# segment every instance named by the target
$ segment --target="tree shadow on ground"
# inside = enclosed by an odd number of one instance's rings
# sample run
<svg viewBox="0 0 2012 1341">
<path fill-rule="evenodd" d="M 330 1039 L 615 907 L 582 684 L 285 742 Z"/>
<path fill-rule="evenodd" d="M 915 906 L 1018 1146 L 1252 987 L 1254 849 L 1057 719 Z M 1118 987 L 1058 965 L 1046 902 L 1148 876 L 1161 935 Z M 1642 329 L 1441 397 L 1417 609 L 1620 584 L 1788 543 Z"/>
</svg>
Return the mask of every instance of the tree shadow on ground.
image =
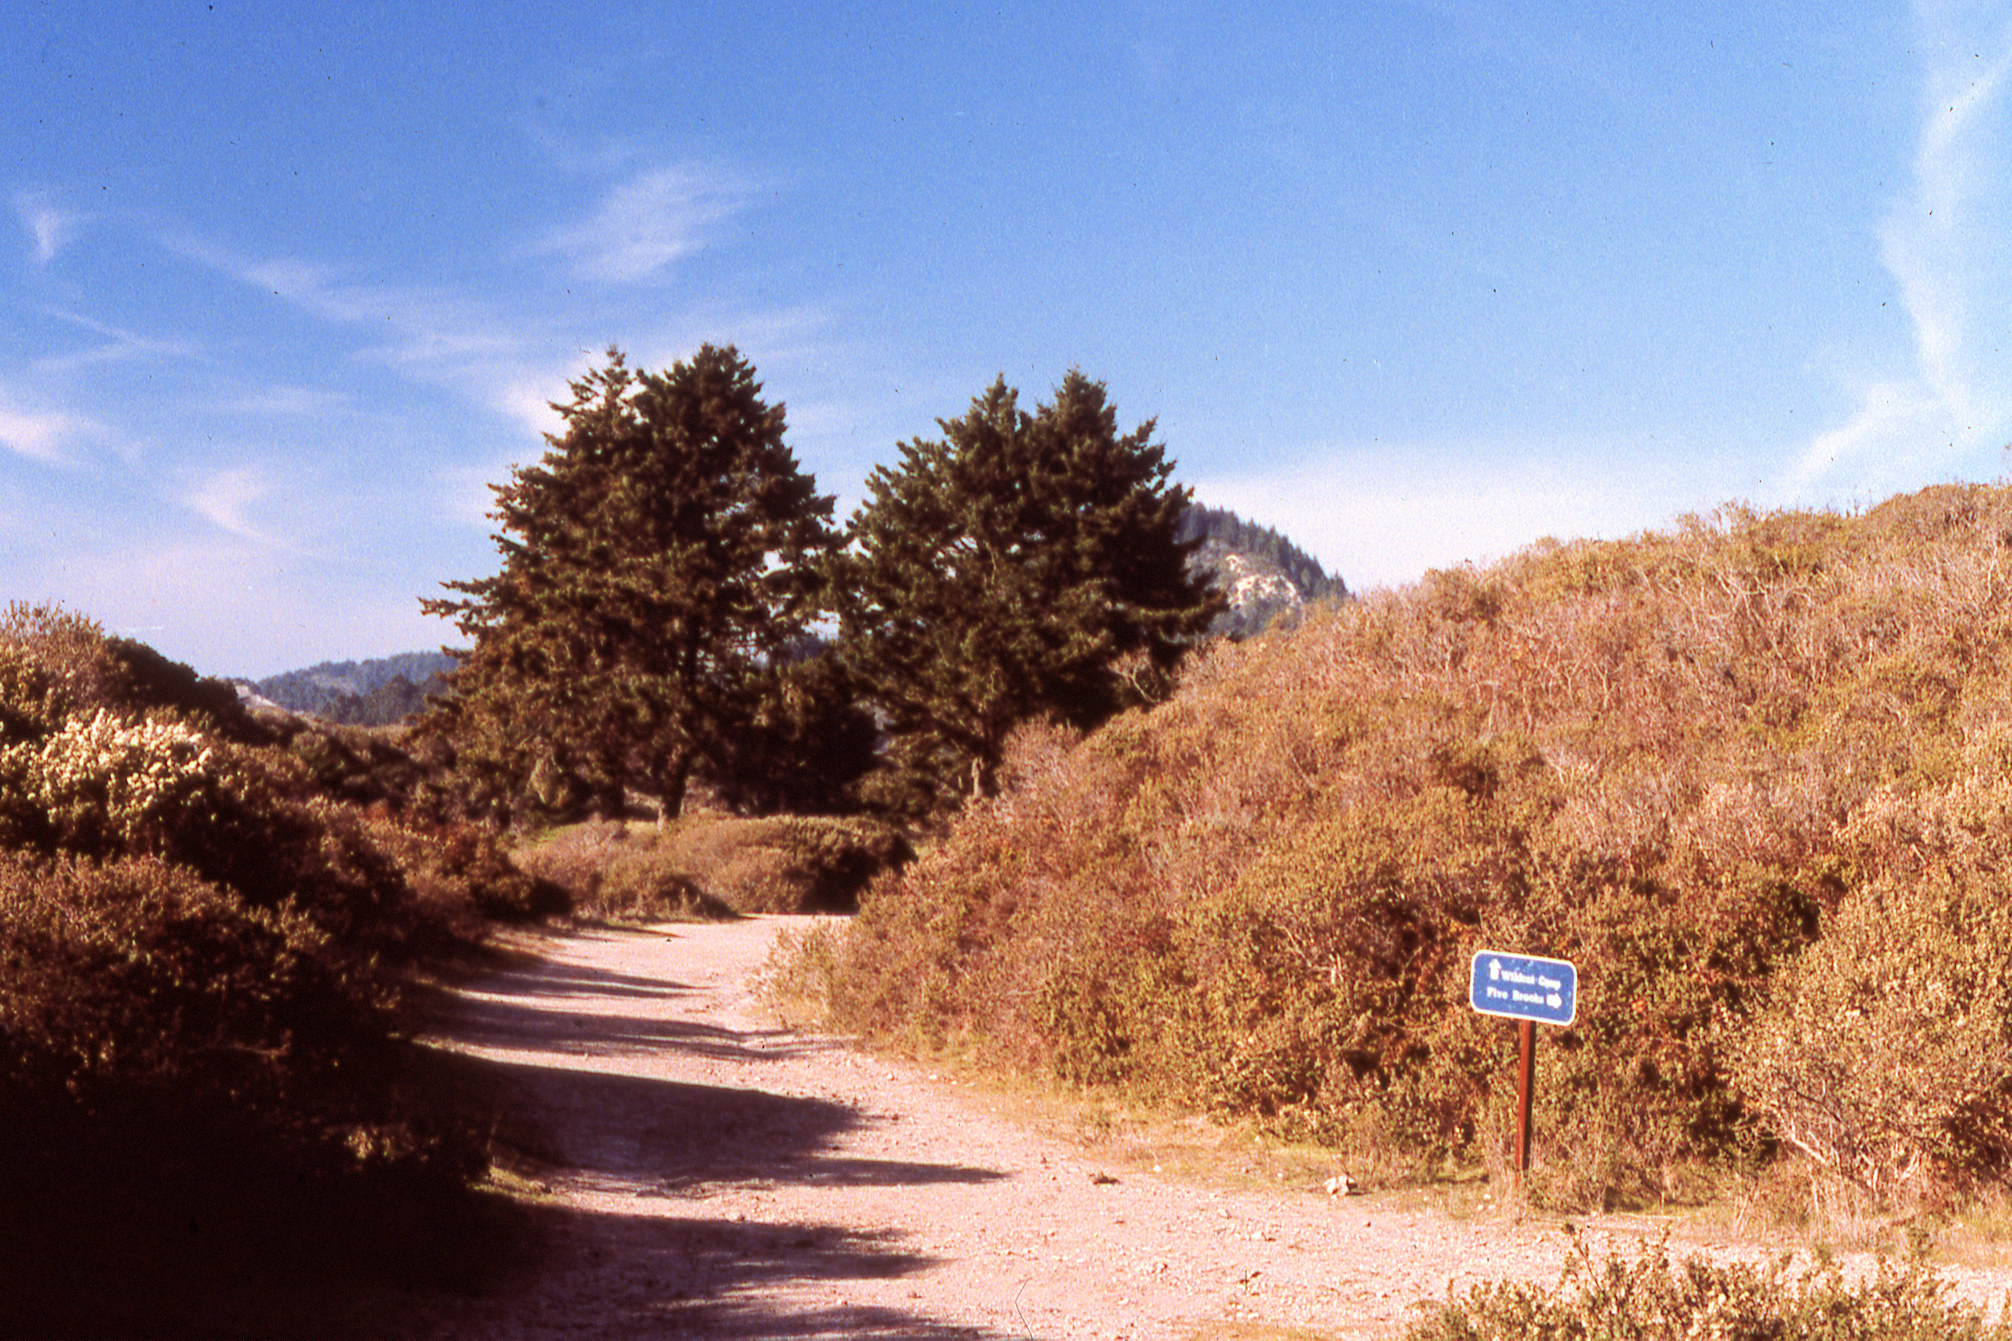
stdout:
<svg viewBox="0 0 2012 1341">
<path fill-rule="evenodd" d="M 569 1011 L 563 1007 L 532 1007 L 517 1001 L 471 999 L 459 1006 L 455 1041 L 464 1046 L 493 1050 L 549 1049 L 584 1057 L 634 1055 L 672 1048 L 723 1061 L 741 1061 L 799 1055 L 826 1046 L 779 1031 L 736 1031 L 695 1021 Z"/>
<path fill-rule="evenodd" d="M 1005 1175 L 969 1165 L 866 1159 L 832 1154 L 835 1139 L 865 1121 L 856 1109 L 825 1099 L 779 1095 L 763 1091 L 476 1058 L 448 1057 L 445 1064 L 467 1071 L 467 1081 L 495 1096 L 496 1159 L 507 1168 L 534 1175 L 542 1167 L 598 1185 L 624 1185 L 642 1196 L 722 1184 L 892 1185 L 990 1182 Z"/>
<path fill-rule="evenodd" d="M 574 998 L 598 997 L 607 1005 L 687 991 L 674 984 L 555 966 L 548 980 L 454 998 L 450 1023 L 457 1043 L 505 1054 L 506 1060 L 423 1046 L 410 1081 L 480 1124 L 505 1185 L 534 1188 L 559 1181 L 596 1194 L 610 1209 L 584 1209 L 531 1195 L 390 1187 L 309 1200 L 286 1188 L 259 1189 L 260 1203 L 313 1227 L 270 1233 L 267 1212 L 214 1216 L 178 1194 L 155 1205 L 123 1242 L 102 1242 L 107 1218 L 84 1206 L 71 1226 L 45 1202 L 31 1222 L 0 1187 L 0 1334 L 46 1336 L 419 1338 L 701 1336 L 984 1338 L 994 1334 L 940 1323 L 907 1310 L 837 1304 L 803 1309 L 789 1303 L 802 1283 L 896 1280 L 934 1265 L 893 1238 L 830 1225 L 729 1222 L 690 1215 L 692 1203 L 727 1186 L 969 1184 L 1003 1175 L 967 1165 L 868 1159 L 838 1153 L 838 1139 L 869 1119 L 842 1102 L 594 1070 L 612 1055 L 670 1051 L 725 1061 L 773 1060 L 831 1046 L 771 1032 L 569 1010 Z M 219 1218 L 238 1224 L 215 1244 L 186 1241 L 200 1219 L 205 1236 Z M 229 1182 L 204 1184 L 201 1194 L 220 1203 L 237 1195 Z M 508 1056 L 523 1049 L 546 1053 L 538 1062 Z"/>
<path fill-rule="evenodd" d="M 540 1336 L 603 1337 L 704 1336 L 797 1338 L 904 1337 L 984 1341 L 997 1333 L 933 1320 L 902 1309 L 846 1304 L 792 1310 L 776 1295 L 800 1283 L 895 1279 L 925 1269 L 933 1259 L 901 1249 L 883 1236 L 816 1225 L 726 1222 L 674 1217 L 625 1216 L 549 1206 L 532 1211 L 542 1248 L 538 1276 L 480 1298 L 405 1300 L 402 1335 L 414 1337 Z"/>
<path fill-rule="evenodd" d="M 693 995 L 695 990 L 689 985 L 665 979 L 626 974 L 582 965 L 542 965 L 528 971 L 520 969 L 497 974 L 484 982 L 483 993 L 511 997 L 546 997 L 593 996 L 662 999 Z"/>
<path fill-rule="evenodd" d="M 518 1203 L 525 1265 L 488 1289 L 397 1299 L 400 1335 L 438 1337 L 509 1335 L 985 1338 L 994 1333 L 944 1324 L 905 1310 L 844 1305 L 801 1310 L 786 1301 L 802 1283 L 885 1280 L 925 1271 L 935 1260 L 903 1248 L 895 1237 L 829 1225 L 734 1222 L 680 1214 L 692 1201 L 730 1187 L 901 1185 L 986 1182 L 1005 1175 L 965 1164 L 863 1158 L 839 1152 L 838 1139 L 871 1119 L 834 1100 L 595 1069 L 617 1055 L 674 1052 L 725 1062 L 772 1061 L 833 1046 L 779 1032 L 569 1010 L 571 996 L 652 996 L 652 979 L 602 983 L 604 974 L 555 965 L 549 983 L 462 997 L 450 1020 L 454 1042 L 503 1057 L 440 1050 L 433 1059 L 447 1086 L 488 1103 L 496 1165 L 535 1190 L 561 1183 L 599 1195 L 609 1210 L 537 1200 Z"/>
</svg>

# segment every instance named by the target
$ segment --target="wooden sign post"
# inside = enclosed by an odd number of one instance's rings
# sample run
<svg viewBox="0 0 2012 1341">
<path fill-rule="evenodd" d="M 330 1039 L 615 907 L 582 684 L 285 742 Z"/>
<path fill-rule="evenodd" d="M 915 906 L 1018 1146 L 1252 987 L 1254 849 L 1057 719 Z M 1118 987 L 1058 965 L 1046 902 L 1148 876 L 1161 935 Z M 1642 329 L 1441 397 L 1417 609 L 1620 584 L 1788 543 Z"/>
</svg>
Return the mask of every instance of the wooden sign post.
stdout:
<svg viewBox="0 0 2012 1341">
<path fill-rule="evenodd" d="M 1519 1021 L 1515 1166 L 1519 1181 L 1529 1166 L 1535 1055 L 1535 1023 L 1569 1026 L 1576 1019 L 1576 969 L 1570 962 L 1484 950 L 1473 955 L 1470 979 L 1470 1004 L 1475 1011 Z"/>
</svg>

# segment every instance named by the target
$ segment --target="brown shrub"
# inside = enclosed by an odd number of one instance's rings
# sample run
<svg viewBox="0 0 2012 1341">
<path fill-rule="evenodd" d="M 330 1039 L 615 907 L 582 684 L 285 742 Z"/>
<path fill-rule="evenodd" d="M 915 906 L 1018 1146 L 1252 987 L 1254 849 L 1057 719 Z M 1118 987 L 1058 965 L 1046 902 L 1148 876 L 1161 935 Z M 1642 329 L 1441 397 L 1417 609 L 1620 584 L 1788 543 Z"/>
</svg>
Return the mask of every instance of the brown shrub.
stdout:
<svg viewBox="0 0 2012 1341">
<path fill-rule="evenodd" d="M 1514 1028 L 1472 1016 L 1464 1003 L 1468 958 L 1480 945 L 1571 958 L 1581 966 L 1580 1020 L 1544 1042 L 1539 1157 L 1574 1175 L 1551 1183 L 1557 1196 L 1581 1204 L 1652 1198 L 1685 1161 L 1732 1158 L 1766 1136 L 1729 1080 L 1730 1056 L 1774 981 L 1845 903 L 1919 868 L 1923 839 L 1901 822 L 1947 791 L 1939 839 L 2009 831 L 1998 811 L 1976 802 L 1971 747 L 2012 715 L 2012 608 L 2002 570 L 2012 530 L 2012 491 L 1955 486 L 1892 502 L 1861 517 L 1728 510 L 1617 543 L 1542 544 L 1489 569 L 1460 569 L 1310 617 L 1296 632 L 1202 653 L 1166 705 L 1120 718 L 1084 741 L 1034 741 L 1015 787 L 963 816 L 949 841 L 870 893 L 845 944 L 822 952 L 831 1012 L 845 1027 L 926 1047 L 953 1044 L 1075 1084 L 1118 1085 L 1336 1140 L 1396 1140 L 1419 1161 L 1487 1158 L 1503 1142 Z"/>
<path fill-rule="evenodd" d="M 1735 1079 L 1781 1137 L 1867 1193 L 1877 1208 L 2012 1171 L 2012 909 L 2004 885 L 2012 854 L 2012 721 L 1979 730 L 1962 748 L 1954 777 L 1936 789 L 1882 788 L 1857 809 L 1843 835 L 1845 850 L 1869 876 L 1846 897 L 1822 937 L 1770 984 L 1766 1005 L 1739 1034 L 1733 1053 Z"/>
<path fill-rule="evenodd" d="M 1524 1341 L 1528 1338 L 1619 1337 L 1666 1341 L 1694 1338 L 1824 1337 L 1844 1341 L 2007 1341 L 2012 1338 L 2012 1319 L 1958 1299 L 1953 1283 L 1938 1276 L 1918 1257 L 1904 1264 L 1882 1258 L 1872 1272 L 1850 1279 L 1835 1260 L 1797 1268 L 1788 1254 L 1766 1264 L 1716 1262 L 1699 1256 L 1673 1263 L 1664 1244 L 1640 1246 L 1631 1260 L 1613 1254 L 1596 1262 L 1584 1240 L 1576 1241 L 1555 1287 L 1512 1281 L 1484 1282 L 1432 1306 L 1403 1333 L 1404 1341 Z"/>
<path fill-rule="evenodd" d="M 421 828 L 323 796 L 306 767 L 232 715 L 236 696 L 72 614 L 15 605 L 0 620 L 0 1259 L 10 1267 L 0 1315 L 5 1334 L 127 1333 L 153 1319 L 120 1314 L 106 1278 L 172 1294 L 200 1277 L 212 1293 L 337 1259 L 400 1271 L 403 1246 L 383 1255 L 365 1239 L 410 1246 L 412 1229 L 453 1208 L 481 1162 L 476 1132 L 426 1093 L 421 1052 L 400 1038 L 398 968 L 483 909 L 522 903 L 530 886 L 480 834 Z"/>
</svg>

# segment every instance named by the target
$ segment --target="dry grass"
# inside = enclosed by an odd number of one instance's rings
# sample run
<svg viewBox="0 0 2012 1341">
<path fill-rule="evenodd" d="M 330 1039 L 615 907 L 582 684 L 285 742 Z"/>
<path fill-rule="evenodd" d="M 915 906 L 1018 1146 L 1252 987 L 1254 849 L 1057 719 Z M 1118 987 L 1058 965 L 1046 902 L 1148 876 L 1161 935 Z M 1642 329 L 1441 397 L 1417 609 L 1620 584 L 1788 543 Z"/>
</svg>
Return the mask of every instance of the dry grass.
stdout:
<svg viewBox="0 0 2012 1341">
<path fill-rule="evenodd" d="M 653 920 L 774 912 L 790 913 L 850 910 L 869 881 L 907 858 L 907 845 L 891 827 L 869 820 L 794 816 L 751 819 L 699 812 L 665 825 L 597 821 L 564 827 L 520 848 L 514 858 L 523 869 L 566 890 L 579 914 L 622 920 Z"/>
</svg>

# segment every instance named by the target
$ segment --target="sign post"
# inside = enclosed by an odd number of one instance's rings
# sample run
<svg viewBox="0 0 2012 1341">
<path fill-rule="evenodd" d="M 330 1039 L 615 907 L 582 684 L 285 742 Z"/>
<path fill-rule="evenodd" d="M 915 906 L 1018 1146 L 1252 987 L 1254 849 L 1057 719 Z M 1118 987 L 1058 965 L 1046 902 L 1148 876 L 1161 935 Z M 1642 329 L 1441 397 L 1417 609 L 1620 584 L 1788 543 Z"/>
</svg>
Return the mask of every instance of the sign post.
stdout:
<svg viewBox="0 0 2012 1341">
<path fill-rule="evenodd" d="M 1470 1006 L 1480 1013 L 1515 1019 L 1519 1022 L 1519 1048 L 1515 1166 L 1519 1178 L 1528 1170 L 1534 1073 L 1536 1022 L 1568 1027 L 1576 1019 L 1576 969 L 1570 962 L 1483 950 L 1473 956 L 1470 979 Z"/>
</svg>

